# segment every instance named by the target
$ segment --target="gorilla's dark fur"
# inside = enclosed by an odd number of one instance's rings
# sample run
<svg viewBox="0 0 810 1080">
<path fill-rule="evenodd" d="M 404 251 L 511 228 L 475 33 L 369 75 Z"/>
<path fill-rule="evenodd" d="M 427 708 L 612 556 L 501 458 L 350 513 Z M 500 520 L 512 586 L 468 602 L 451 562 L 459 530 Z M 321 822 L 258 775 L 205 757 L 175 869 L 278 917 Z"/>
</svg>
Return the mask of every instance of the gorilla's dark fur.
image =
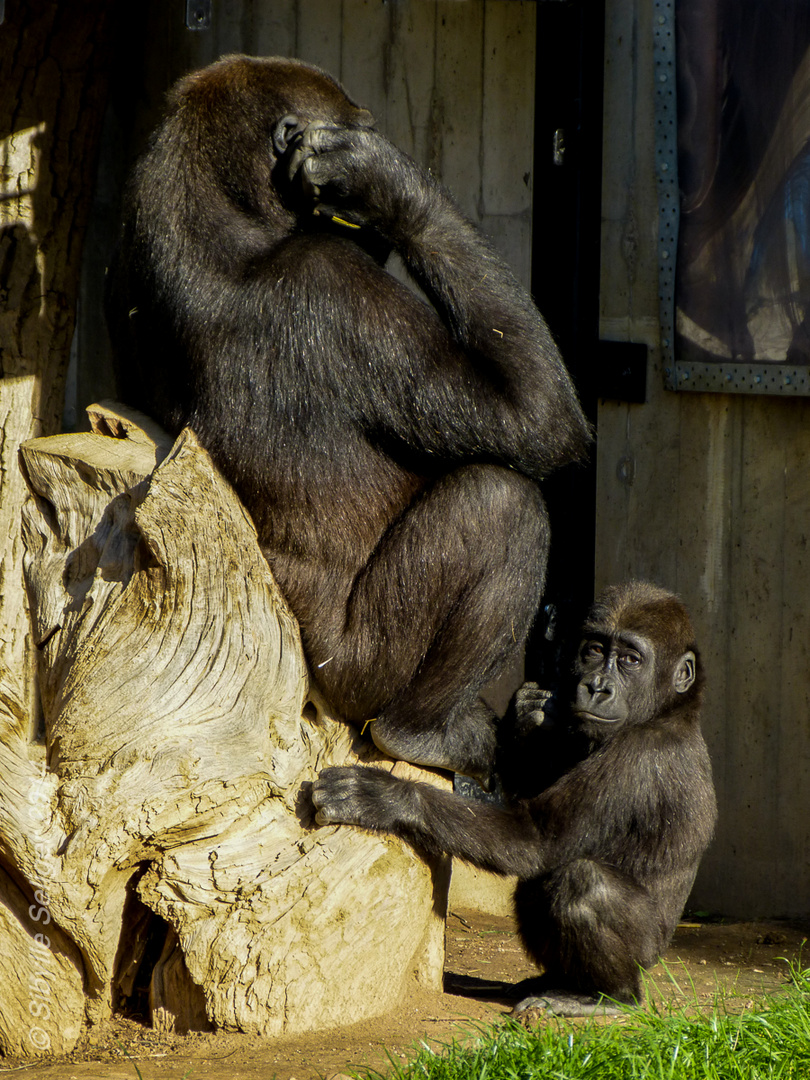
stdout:
<svg viewBox="0 0 810 1080">
<path fill-rule="evenodd" d="M 324 770 L 312 791 L 320 822 L 346 822 L 397 834 L 427 852 L 448 852 L 487 870 L 517 875 L 516 908 L 522 940 L 545 974 L 520 991 L 531 994 L 517 1009 L 535 1005 L 572 1016 L 606 1008 L 599 995 L 629 1004 L 641 998 L 640 969 L 650 967 L 668 944 L 689 893 L 703 853 L 713 833 L 716 810 L 710 763 L 700 728 L 702 672 L 689 617 L 677 597 L 644 582 L 609 589 L 594 605 L 583 628 L 561 717 L 545 719 L 546 696 L 528 684 L 519 692 L 504 722 L 500 771 L 508 805 L 503 808 L 393 777 L 380 769 L 356 767 Z M 560 774 L 545 788 L 550 767 Z"/>
<path fill-rule="evenodd" d="M 231 56 L 181 80 L 169 94 L 167 114 L 130 181 L 119 251 L 110 275 L 108 310 L 123 400 L 155 417 L 173 433 L 190 424 L 251 512 L 268 562 L 300 622 L 306 654 L 328 700 L 350 720 L 368 721 L 377 744 L 394 756 L 486 777 L 495 751 L 492 716 L 478 692 L 523 647 L 542 593 L 548 544 L 548 521 L 537 483 L 555 468 L 582 457 L 590 435 L 573 388 L 543 320 L 509 270 L 431 176 L 376 132 L 372 114 L 354 104 L 330 76 L 298 61 Z M 384 269 L 382 260 L 394 249 L 433 306 L 426 305 Z"/>
</svg>

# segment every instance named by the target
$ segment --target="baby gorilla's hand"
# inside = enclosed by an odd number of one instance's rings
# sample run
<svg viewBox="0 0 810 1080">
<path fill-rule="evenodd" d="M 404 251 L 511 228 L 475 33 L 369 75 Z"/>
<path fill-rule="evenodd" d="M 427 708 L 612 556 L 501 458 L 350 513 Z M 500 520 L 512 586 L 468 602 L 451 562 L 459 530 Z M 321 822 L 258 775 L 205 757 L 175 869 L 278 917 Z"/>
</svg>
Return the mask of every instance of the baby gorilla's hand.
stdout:
<svg viewBox="0 0 810 1080">
<path fill-rule="evenodd" d="M 359 790 L 363 785 L 358 783 L 354 775 L 360 770 L 354 767 L 332 767 L 322 771 L 312 786 L 312 800 L 316 810 L 316 822 L 320 825 L 340 823 L 351 824 L 361 824 L 361 817 L 359 802 Z"/>
<path fill-rule="evenodd" d="M 555 699 L 551 691 L 541 689 L 535 682 L 525 682 L 515 693 L 515 706 L 518 722 L 522 725 L 537 725 L 545 722 L 555 714 Z"/>
<path fill-rule="evenodd" d="M 374 829 L 387 829 L 392 823 L 388 810 L 389 805 L 396 800 L 396 789 L 402 786 L 402 782 L 380 769 L 351 766 L 329 768 L 322 771 L 312 787 L 312 801 L 316 810 L 316 822 L 321 825 L 341 823 L 359 825 Z"/>
</svg>

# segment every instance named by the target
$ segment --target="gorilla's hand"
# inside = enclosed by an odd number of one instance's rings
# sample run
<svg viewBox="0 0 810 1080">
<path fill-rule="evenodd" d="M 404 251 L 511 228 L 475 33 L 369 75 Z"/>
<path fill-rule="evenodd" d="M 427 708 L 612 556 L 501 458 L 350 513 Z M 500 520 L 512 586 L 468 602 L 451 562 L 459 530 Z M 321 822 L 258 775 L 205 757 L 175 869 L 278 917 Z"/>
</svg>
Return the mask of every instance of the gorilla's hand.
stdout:
<svg viewBox="0 0 810 1080">
<path fill-rule="evenodd" d="M 515 693 L 514 700 L 518 731 L 528 731 L 534 726 L 555 721 L 559 722 L 560 706 L 552 691 L 541 689 L 536 682 L 525 682 Z"/>
<path fill-rule="evenodd" d="M 377 768 L 352 766 L 348 767 L 334 767 L 323 770 L 312 786 L 312 800 L 316 810 L 316 822 L 321 825 L 340 823 L 358 825 L 383 831 L 393 829 L 407 817 L 411 785 Z"/>
<path fill-rule="evenodd" d="M 346 128 L 321 124 L 309 124 L 297 138 L 289 158 L 288 173 L 290 180 L 323 206 L 341 215 L 351 223 L 371 226 L 390 239 L 409 235 L 413 228 L 414 210 L 430 192 L 431 180 L 415 162 L 374 130 Z"/>
</svg>

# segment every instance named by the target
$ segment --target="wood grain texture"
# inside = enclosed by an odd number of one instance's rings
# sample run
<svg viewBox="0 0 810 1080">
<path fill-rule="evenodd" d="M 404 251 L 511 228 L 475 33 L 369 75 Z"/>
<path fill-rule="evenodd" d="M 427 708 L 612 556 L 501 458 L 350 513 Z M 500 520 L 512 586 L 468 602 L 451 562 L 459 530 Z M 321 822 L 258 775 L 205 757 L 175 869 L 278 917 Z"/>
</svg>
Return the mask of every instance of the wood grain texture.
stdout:
<svg viewBox="0 0 810 1080">
<path fill-rule="evenodd" d="M 0 874 L 0 918 L 7 931 L 7 964 L 24 974 L 53 953 L 49 986 L 49 1049 L 70 1049 L 84 1025 L 110 1014 L 116 985 L 132 984 L 137 954 L 132 914 L 146 905 L 170 931 L 152 975 L 151 1000 L 156 1025 L 180 1030 L 209 1025 L 269 1035 L 335 1026 L 392 1009 L 414 976 L 437 988 L 443 973 L 443 916 L 447 887 L 446 862 L 427 863 L 398 841 L 348 828 L 314 828 L 305 789 L 321 768 L 338 763 L 384 760 L 310 693 L 297 624 L 262 557 L 251 520 L 188 428 L 173 445 L 133 425 L 133 417 L 91 409 L 95 432 L 28 441 L 20 450 L 32 496 L 24 511 L 25 571 L 39 653 L 45 728 L 42 744 L 29 746 L 12 724 L 0 741 L 0 850 L 13 875 Z M 17 1036 L 27 1009 L 24 979 L 0 981 L 0 1046 L 26 1053 Z M 50 945 L 32 954 L 32 894 L 49 919 Z"/>
</svg>

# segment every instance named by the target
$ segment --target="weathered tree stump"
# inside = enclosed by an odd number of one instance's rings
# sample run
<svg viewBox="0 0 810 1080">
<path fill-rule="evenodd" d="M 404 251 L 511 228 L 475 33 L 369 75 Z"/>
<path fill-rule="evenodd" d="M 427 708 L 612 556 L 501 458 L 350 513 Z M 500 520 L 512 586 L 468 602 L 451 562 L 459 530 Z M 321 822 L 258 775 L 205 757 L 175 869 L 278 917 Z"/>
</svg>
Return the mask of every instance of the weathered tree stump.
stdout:
<svg viewBox="0 0 810 1080">
<path fill-rule="evenodd" d="M 147 978 L 153 1023 L 182 1030 L 212 1025 L 266 1035 L 325 1028 L 379 1014 L 398 1003 L 410 978 L 438 987 L 442 975 L 447 863 L 430 865 L 397 840 L 347 828 L 315 828 L 302 786 L 328 764 L 380 759 L 349 726 L 330 715 L 309 687 L 296 621 L 280 594 L 259 549 L 252 522 L 189 429 L 172 445 L 159 430 L 121 409 L 91 408 L 92 433 L 32 440 L 21 447 L 22 468 L 33 496 L 24 510 L 25 572 L 40 663 L 43 730 L 32 745 L 21 722 L 0 732 L 0 1047 L 10 1053 L 66 1052 L 75 1044 L 85 1023 L 97 1021 Z"/>
</svg>

